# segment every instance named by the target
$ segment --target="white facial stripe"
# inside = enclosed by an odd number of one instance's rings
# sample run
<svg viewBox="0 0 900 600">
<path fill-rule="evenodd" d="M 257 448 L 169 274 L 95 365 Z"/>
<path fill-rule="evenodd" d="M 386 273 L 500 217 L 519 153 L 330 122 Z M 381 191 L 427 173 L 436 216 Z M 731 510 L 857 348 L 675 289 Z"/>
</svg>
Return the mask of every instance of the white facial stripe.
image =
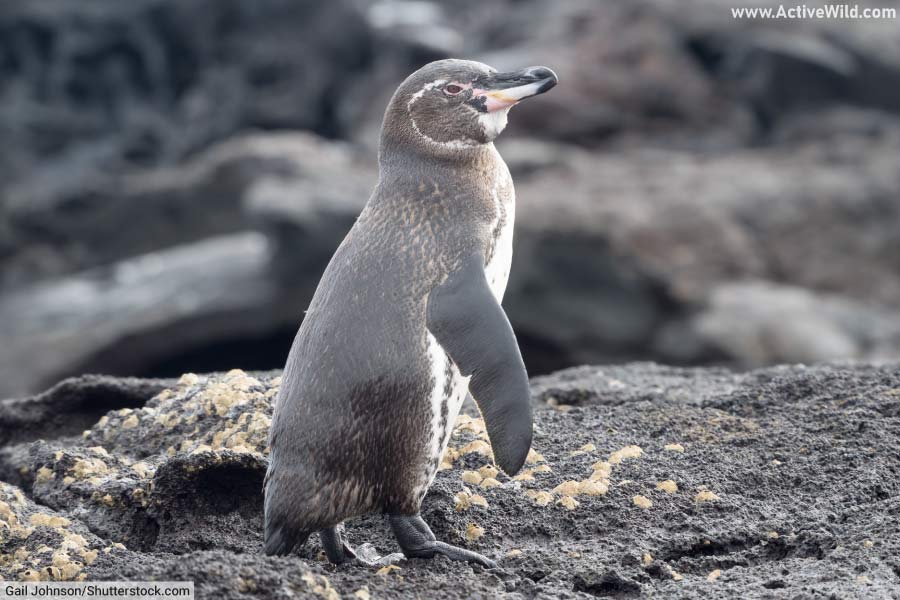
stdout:
<svg viewBox="0 0 900 600">
<path fill-rule="evenodd" d="M 411 110 L 413 104 L 418 100 L 428 91 L 445 83 L 446 83 L 446 79 L 439 79 L 425 85 L 411 97 L 407 105 L 408 110 Z"/>
<path fill-rule="evenodd" d="M 444 142 L 436 140 L 432 138 L 420 130 L 412 113 L 412 106 L 417 101 L 428 91 L 446 83 L 446 79 L 439 79 L 425 85 L 411 97 L 407 105 L 407 108 L 411 123 L 415 132 L 421 137 L 425 139 L 431 143 L 441 147 L 456 149 L 470 148 L 478 145 L 477 141 L 466 138 L 459 140 L 452 140 Z"/>
</svg>

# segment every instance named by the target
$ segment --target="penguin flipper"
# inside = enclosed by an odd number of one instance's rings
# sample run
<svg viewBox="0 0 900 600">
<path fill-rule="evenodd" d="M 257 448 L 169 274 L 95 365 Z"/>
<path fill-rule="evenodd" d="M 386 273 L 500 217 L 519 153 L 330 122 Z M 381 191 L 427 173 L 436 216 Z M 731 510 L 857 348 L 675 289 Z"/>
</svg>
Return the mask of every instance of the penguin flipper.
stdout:
<svg viewBox="0 0 900 600">
<path fill-rule="evenodd" d="M 483 416 L 497 465 L 507 474 L 513 475 L 520 470 L 531 447 L 532 435 L 532 412 L 527 373 L 510 323 L 490 288 L 485 274 L 483 257 L 476 254 L 469 257 L 440 284 L 433 289 L 428 297 L 426 319 L 427 328 L 465 376 L 470 376 L 469 389 Z"/>
</svg>

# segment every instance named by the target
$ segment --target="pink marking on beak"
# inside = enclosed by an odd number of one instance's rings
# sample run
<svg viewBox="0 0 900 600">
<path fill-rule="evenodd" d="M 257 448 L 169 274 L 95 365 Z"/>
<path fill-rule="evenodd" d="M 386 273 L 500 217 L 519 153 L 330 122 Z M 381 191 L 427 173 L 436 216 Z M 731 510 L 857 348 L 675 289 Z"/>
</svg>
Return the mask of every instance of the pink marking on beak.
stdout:
<svg viewBox="0 0 900 600">
<path fill-rule="evenodd" d="M 473 88 L 473 95 L 477 97 L 482 96 L 486 97 L 485 107 L 489 113 L 509 108 L 513 106 L 519 102 L 521 98 L 517 98 L 503 93 L 503 90 L 497 90 L 493 91 L 477 88 Z"/>
</svg>

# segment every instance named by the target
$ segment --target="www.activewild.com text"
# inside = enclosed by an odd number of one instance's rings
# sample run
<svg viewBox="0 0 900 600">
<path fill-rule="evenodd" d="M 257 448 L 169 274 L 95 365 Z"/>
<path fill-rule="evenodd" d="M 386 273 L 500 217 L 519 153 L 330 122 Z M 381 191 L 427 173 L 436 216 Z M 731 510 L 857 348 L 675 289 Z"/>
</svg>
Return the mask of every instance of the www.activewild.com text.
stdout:
<svg viewBox="0 0 900 600">
<path fill-rule="evenodd" d="M 817 7 L 810 7 L 804 4 L 799 6 L 757 7 L 737 7 L 731 9 L 733 18 L 738 19 L 889 19 L 897 19 L 897 8 L 862 7 L 858 5 L 840 4 L 833 4 Z"/>
</svg>

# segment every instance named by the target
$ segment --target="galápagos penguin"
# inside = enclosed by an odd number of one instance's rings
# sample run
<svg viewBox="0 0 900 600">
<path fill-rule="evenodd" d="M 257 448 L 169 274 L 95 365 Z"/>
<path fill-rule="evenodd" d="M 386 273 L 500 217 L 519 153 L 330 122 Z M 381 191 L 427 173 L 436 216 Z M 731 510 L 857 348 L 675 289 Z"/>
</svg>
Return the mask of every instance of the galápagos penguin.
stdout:
<svg viewBox="0 0 900 600">
<path fill-rule="evenodd" d="M 318 531 L 329 560 L 339 564 L 356 556 L 341 537 L 340 524 L 349 518 L 375 512 L 386 514 L 405 556 L 427 558 L 439 554 L 492 567 L 495 563 L 481 554 L 439 542 L 419 515 L 421 503 L 436 473 L 466 392 L 470 392 L 483 415 L 496 464 L 510 476 L 521 469 L 531 445 L 532 419 L 527 375 L 512 329 L 500 304 L 511 268 L 514 192 L 509 170 L 492 143 L 506 125 L 508 110 L 521 100 L 545 92 L 557 84 L 556 74 L 543 66 L 501 73 L 481 63 L 451 59 L 430 63 L 409 76 L 396 91 L 385 113 L 379 149 L 379 180 L 368 203 L 326 268 L 289 354 L 276 402 L 270 433 L 270 461 L 265 483 L 265 553 L 283 555 Z"/>
</svg>

